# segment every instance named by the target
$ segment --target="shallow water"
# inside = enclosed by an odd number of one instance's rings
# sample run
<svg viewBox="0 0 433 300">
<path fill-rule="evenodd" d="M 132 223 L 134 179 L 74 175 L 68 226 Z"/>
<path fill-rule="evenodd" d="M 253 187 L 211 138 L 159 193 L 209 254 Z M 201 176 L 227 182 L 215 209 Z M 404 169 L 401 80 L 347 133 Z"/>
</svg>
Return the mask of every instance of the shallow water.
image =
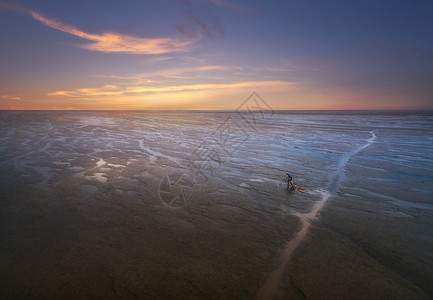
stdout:
<svg viewBox="0 0 433 300">
<path fill-rule="evenodd" d="M 273 284 L 258 296 L 263 298 L 281 294 L 279 281 L 284 285 L 284 275 L 296 250 L 306 237 L 311 236 L 310 227 L 326 217 L 329 202 L 365 205 L 380 215 L 396 215 L 390 222 L 400 222 L 397 216 L 433 215 L 433 115 L 428 113 L 280 112 L 266 118 L 256 117 L 254 126 L 235 112 L 53 112 L 0 112 L 1 228 L 1 270 L 9 279 L 3 282 L 10 297 L 26 295 L 113 296 L 128 292 L 142 297 L 171 298 L 183 293 L 184 298 L 254 298 L 270 277 Z M 307 190 L 305 194 L 287 190 L 282 182 L 286 169 L 293 173 L 295 184 Z M 37 277 L 48 270 L 60 290 L 41 283 Z M 417 238 L 416 242 L 431 245 L 432 231 Z M 429 294 L 423 279 L 416 277 L 414 284 Z M 82 278 L 99 287 L 90 292 Z M 433 264 L 428 255 L 421 257 L 424 263 Z M 34 269 L 28 274 L 21 277 L 22 269 Z M 424 218 L 410 221 L 423 226 Z M 118 245 L 134 245 L 131 250 Z M 123 262 L 124 266 L 117 266 L 113 261 Z M 197 264 L 193 270 L 188 270 L 193 262 Z M 64 282 L 70 282 L 69 288 L 63 287 Z M 13 262 L 28 257 L 20 263 Z M 67 275 L 73 269 L 75 275 Z"/>
</svg>

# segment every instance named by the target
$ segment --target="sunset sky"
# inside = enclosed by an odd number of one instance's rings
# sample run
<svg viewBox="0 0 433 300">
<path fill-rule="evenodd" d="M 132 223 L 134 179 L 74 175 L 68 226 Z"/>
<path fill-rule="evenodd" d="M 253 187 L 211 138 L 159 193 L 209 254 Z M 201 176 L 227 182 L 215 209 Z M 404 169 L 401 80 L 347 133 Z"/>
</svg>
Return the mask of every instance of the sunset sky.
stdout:
<svg viewBox="0 0 433 300">
<path fill-rule="evenodd" d="M 6 2 L 0 0 L 0 109 L 99 109 L 202 109 L 233 110 L 255 90 L 272 108 L 289 110 L 306 109 L 433 109 L 433 1 L 273 1 L 198 0 L 194 1 L 160 0 L 134 1 L 89 0 L 61 1 L 47 0 Z"/>
</svg>

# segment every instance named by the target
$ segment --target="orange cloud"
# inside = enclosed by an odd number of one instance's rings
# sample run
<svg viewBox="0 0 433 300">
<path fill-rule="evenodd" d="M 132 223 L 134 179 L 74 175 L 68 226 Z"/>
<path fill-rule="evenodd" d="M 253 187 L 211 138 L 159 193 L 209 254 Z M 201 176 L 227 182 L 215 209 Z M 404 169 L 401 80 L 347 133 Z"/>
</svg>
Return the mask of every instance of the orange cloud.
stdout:
<svg viewBox="0 0 433 300">
<path fill-rule="evenodd" d="M 103 52 L 117 52 L 137 54 L 159 54 L 189 51 L 191 44 L 197 41 L 198 38 L 192 38 L 187 40 L 183 40 L 172 38 L 146 38 L 112 32 L 105 32 L 101 34 L 95 34 L 86 32 L 78 28 L 53 19 L 48 18 L 39 13 L 19 6 L 6 3 L 0 3 L 0 8 L 3 8 L 28 14 L 33 18 L 39 21 L 43 24 L 54 29 L 91 41 L 91 43 L 80 46 L 85 49 Z"/>
<path fill-rule="evenodd" d="M 56 101 L 68 103 L 72 106 L 78 105 L 83 108 L 106 107 L 113 109 L 225 109 L 232 109 L 234 99 L 242 99 L 244 95 L 256 90 L 278 95 L 282 98 L 291 91 L 298 90 L 298 86 L 304 84 L 300 82 L 291 82 L 282 80 L 268 72 L 264 72 L 256 69 L 251 76 L 244 76 L 237 74 L 244 71 L 245 67 L 220 65 L 200 65 L 202 66 L 165 69 L 146 73 L 132 74 L 128 76 L 106 75 L 97 75 L 101 78 L 107 78 L 107 84 L 95 87 L 87 87 L 70 90 L 60 90 L 49 93 L 49 99 L 56 99 Z"/>
<path fill-rule="evenodd" d="M 11 100 L 15 100 L 22 101 L 22 99 L 21 98 L 17 96 L 5 95 L 0 95 L 0 98 L 5 99 Z"/>
<path fill-rule="evenodd" d="M 93 96 L 115 96 L 142 93 L 168 93 L 190 91 L 205 91 L 221 89 L 231 89 L 251 87 L 252 88 L 267 86 L 276 87 L 286 87 L 298 84 L 297 82 L 291 82 L 281 81 L 250 81 L 231 83 L 218 83 L 196 84 L 182 85 L 160 86 L 146 86 L 142 85 L 138 86 L 126 86 L 120 87 L 118 86 L 106 85 L 100 88 L 83 88 L 72 91 L 58 91 L 47 94 L 50 96 L 63 96 L 77 98 Z"/>
</svg>

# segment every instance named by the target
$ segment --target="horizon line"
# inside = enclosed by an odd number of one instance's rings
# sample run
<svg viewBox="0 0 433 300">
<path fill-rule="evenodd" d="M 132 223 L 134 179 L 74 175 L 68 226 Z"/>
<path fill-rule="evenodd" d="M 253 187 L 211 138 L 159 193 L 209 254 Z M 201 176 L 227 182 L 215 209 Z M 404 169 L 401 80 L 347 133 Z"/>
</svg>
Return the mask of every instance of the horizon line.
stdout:
<svg viewBox="0 0 433 300">
<path fill-rule="evenodd" d="M 208 109 L 0 109 L 0 112 L 15 111 L 51 111 L 72 112 L 109 111 L 117 112 L 122 111 L 126 111 L 130 112 L 135 111 L 162 112 L 224 112 L 235 112 L 239 111 L 246 112 L 264 112 L 268 111 L 272 112 L 285 112 L 289 111 L 294 112 L 322 111 L 327 112 L 333 111 L 348 112 L 433 112 L 433 109 L 276 109 L 268 110 L 270 109 L 258 110 L 240 110 L 234 109 L 230 110 Z"/>
</svg>

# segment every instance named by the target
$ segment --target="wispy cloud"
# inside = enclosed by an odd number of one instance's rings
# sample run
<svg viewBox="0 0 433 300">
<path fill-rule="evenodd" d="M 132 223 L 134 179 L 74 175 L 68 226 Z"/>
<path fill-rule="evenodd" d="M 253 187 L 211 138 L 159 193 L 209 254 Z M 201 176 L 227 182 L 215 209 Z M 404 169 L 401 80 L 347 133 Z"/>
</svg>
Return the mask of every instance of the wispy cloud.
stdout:
<svg viewBox="0 0 433 300">
<path fill-rule="evenodd" d="M 235 71 L 241 68 L 235 66 L 215 65 L 203 65 L 205 66 L 192 67 L 176 68 L 164 69 L 152 72 L 135 74 L 128 76 L 106 75 L 98 75 L 94 77 L 117 79 L 129 81 L 133 84 L 147 83 L 150 81 L 157 81 L 158 78 L 164 79 L 175 78 L 184 78 L 199 77 L 203 79 L 204 75 L 203 73 L 215 71 Z"/>
<path fill-rule="evenodd" d="M 17 96 L 7 95 L 0 95 L 0 98 L 4 99 L 13 100 L 22 101 L 22 99 L 21 98 Z"/>
<path fill-rule="evenodd" d="M 245 15 L 248 15 L 248 12 L 253 10 L 252 8 L 237 4 L 227 0 L 208 0 L 208 1 L 217 6 L 223 7 L 234 11 L 239 12 Z"/>
<path fill-rule="evenodd" d="M 164 61 L 168 61 L 173 59 L 173 57 L 169 56 L 149 56 L 141 60 L 141 62 L 151 64 L 159 63 Z"/>
<path fill-rule="evenodd" d="M 137 107 L 158 107 L 158 103 L 164 106 L 170 103 L 171 107 L 183 107 L 194 103 L 202 107 L 206 101 L 215 102 L 219 97 L 224 103 L 223 107 L 230 107 L 230 97 L 247 93 L 253 90 L 286 93 L 295 89 L 304 83 L 297 81 L 287 81 L 285 76 L 278 72 L 264 68 L 256 68 L 215 64 L 163 69 L 153 71 L 122 76 L 111 74 L 94 76 L 101 78 L 98 80 L 106 83 L 98 86 L 90 86 L 73 89 L 53 91 L 47 94 L 50 98 L 75 100 L 81 103 L 101 103 L 113 105 L 120 105 L 136 103 Z"/>
<path fill-rule="evenodd" d="M 46 17 L 40 13 L 32 10 L 8 3 L 0 2 L 0 8 L 6 9 L 28 14 L 29 15 L 43 24 L 54 29 L 82 38 L 91 42 L 80 46 L 85 49 L 103 52 L 116 52 L 138 54 L 159 54 L 189 51 L 193 43 L 197 41 L 199 37 L 189 36 L 187 39 L 183 38 L 150 38 L 140 37 L 108 31 L 101 34 L 90 33 L 71 25 L 66 24 L 51 18 Z"/>
<path fill-rule="evenodd" d="M 219 19 L 212 9 L 202 3 L 199 5 L 195 2 L 187 0 L 183 0 L 179 2 L 182 4 L 184 10 L 183 13 L 183 19 L 175 26 L 179 33 L 189 38 L 193 38 L 196 36 L 204 36 L 213 39 L 225 36 L 225 32 L 223 27 Z"/>
<path fill-rule="evenodd" d="M 279 87 L 283 86 L 286 87 L 298 84 L 297 82 L 277 81 L 243 81 L 245 82 L 225 83 L 213 83 L 199 84 L 179 85 L 157 86 L 144 85 L 138 86 L 111 86 L 107 85 L 100 88 L 84 88 L 71 91 L 58 91 L 47 94 L 50 96 L 63 96 L 75 98 L 94 96 L 114 96 L 127 95 L 141 93 L 174 93 L 188 91 L 207 91 L 223 89 L 249 88 L 268 87 Z"/>
<path fill-rule="evenodd" d="M 195 92 L 205 93 L 218 90 L 237 90 L 247 88 L 251 89 L 266 88 L 275 88 L 288 89 L 303 82 L 299 82 L 282 80 L 278 77 L 272 75 L 273 70 L 259 69 L 254 69 L 237 66 L 215 65 L 205 65 L 201 66 L 165 69 L 152 72 L 133 74 L 128 76 L 106 75 L 99 75 L 95 77 L 105 78 L 112 83 L 98 87 L 86 88 L 81 88 L 73 90 L 65 90 L 55 91 L 48 94 L 50 96 L 77 98 L 127 96 L 143 94 L 169 94 L 186 92 L 197 93 Z M 245 72 L 246 75 L 241 75 Z"/>
</svg>

